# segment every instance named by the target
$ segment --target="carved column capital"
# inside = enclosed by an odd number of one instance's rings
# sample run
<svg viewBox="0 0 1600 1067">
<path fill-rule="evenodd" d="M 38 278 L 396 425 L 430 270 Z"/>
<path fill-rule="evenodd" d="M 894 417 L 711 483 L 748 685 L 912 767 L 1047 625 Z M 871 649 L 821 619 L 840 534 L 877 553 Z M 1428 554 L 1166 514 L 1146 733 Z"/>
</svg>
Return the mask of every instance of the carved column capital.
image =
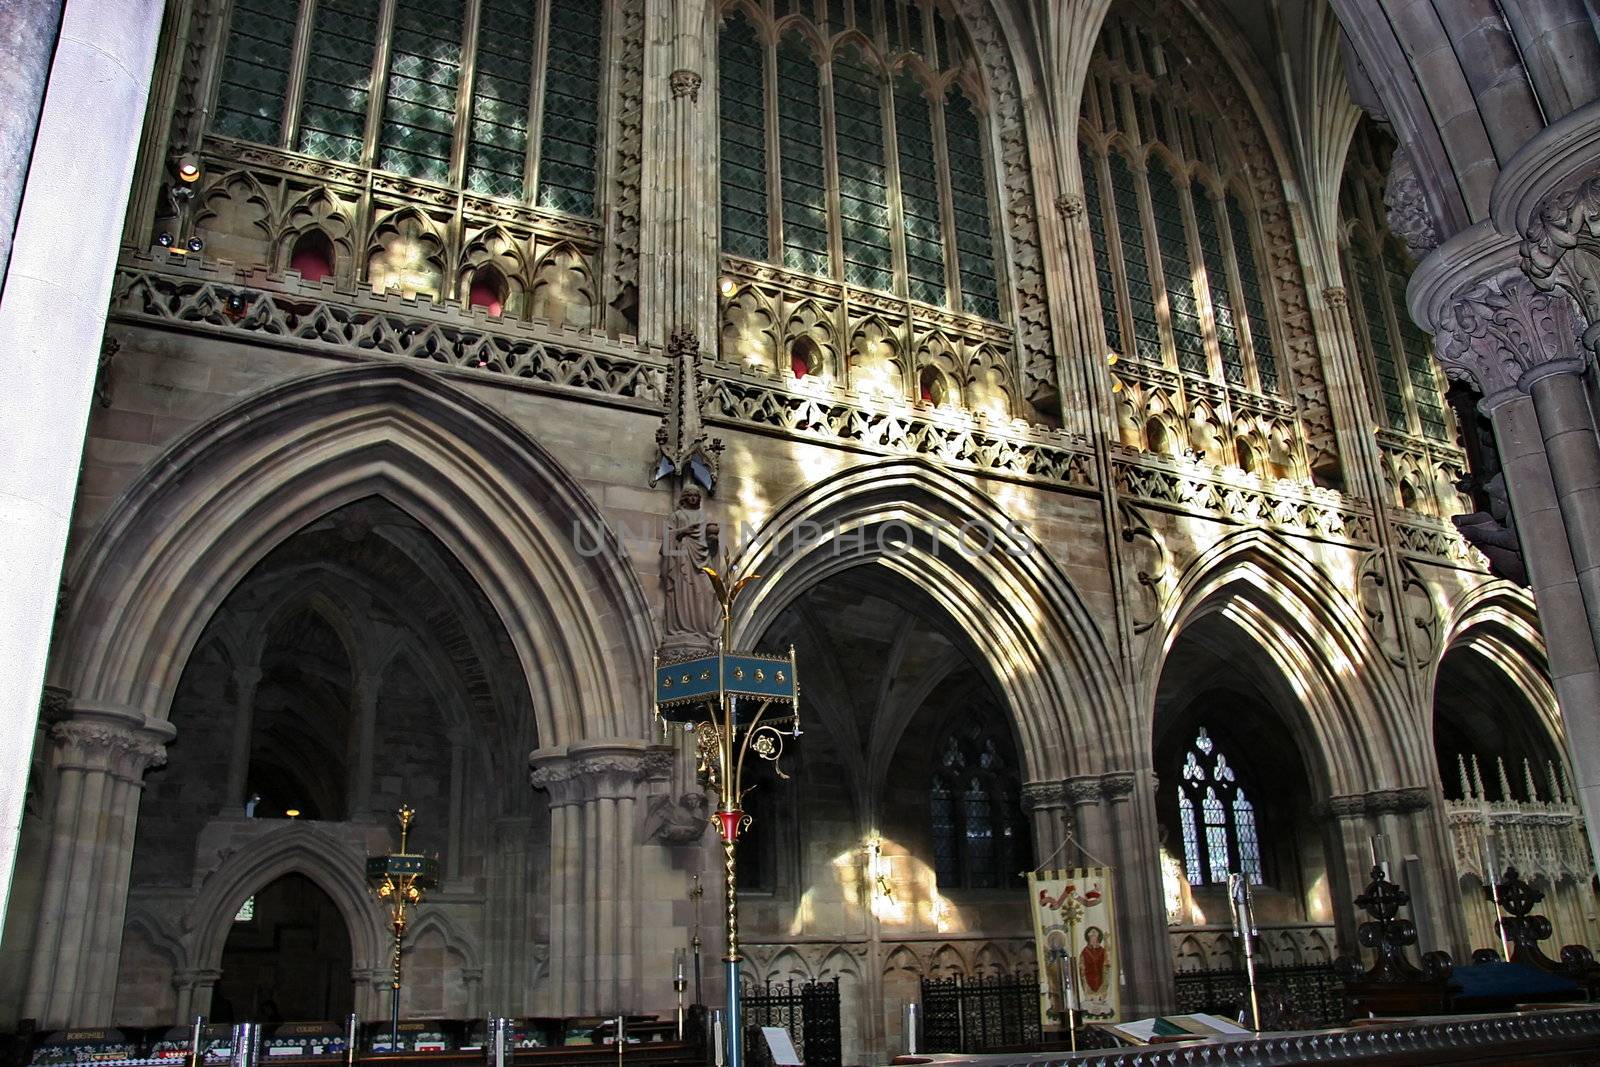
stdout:
<svg viewBox="0 0 1600 1067">
<path fill-rule="evenodd" d="M 536 751 L 530 755 L 530 782 L 536 788 L 550 792 L 552 806 L 586 802 L 601 798 L 633 797 L 639 783 L 655 773 L 657 760 L 642 743 L 621 741 L 567 746 L 566 750 L 557 749 Z"/>
<path fill-rule="evenodd" d="M 57 719 L 50 728 L 50 736 L 55 743 L 54 766 L 60 770 L 98 771 L 129 782 L 140 782 L 145 771 L 166 763 L 166 745 L 177 733 L 170 723 L 147 719 L 136 710 L 99 706 L 69 705 L 64 716 Z"/>
<path fill-rule="evenodd" d="M 1066 220 L 1071 221 L 1084 215 L 1086 208 L 1085 201 L 1082 196 L 1071 194 L 1063 194 L 1056 199 L 1056 206 Z"/>
<path fill-rule="evenodd" d="M 1573 187 L 1551 193 L 1538 202 L 1524 231 L 1519 248 L 1522 268 L 1537 287 L 1549 290 L 1561 285 L 1578 300 L 1591 325 L 1583 343 L 1592 350 L 1600 349 L 1600 176 L 1586 178 Z"/>
<path fill-rule="evenodd" d="M 1062 784 L 1064 795 L 1069 802 L 1075 806 L 1099 802 L 1103 795 L 1103 787 L 1099 776 L 1086 775 L 1067 779 Z"/>
<path fill-rule="evenodd" d="M 686 96 L 693 102 L 697 102 L 699 89 L 702 83 L 702 78 L 700 74 L 692 70 L 686 69 L 678 69 L 671 72 L 669 79 L 672 96 L 676 99 L 680 99 Z"/>
<path fill-rule="evenodd" d="M 1125 800 L 1132 796 L 1135 787 L 1136 777 L 1132 771 L 1115 771 L 1103 775 L 1101 781 L 1103 797 L 1109 801 L 1118 801 Z"/>
<path fill-rule="evenodd" d="M 1336 286 L 1330 286 L 1323 289 L 1323 297 L 1330 308 L 1337 309 L 1343 309 L 1347 307 L 1348 301 L 1347 291 L 1344 287 Z"/>
<path fill-rule="evenodd" d="M 1585 363 L 1579 341 L 1583 321 L 1572 299 L 1563 292 L 1543 291 L 1518 272 L 1469 285 L 1455 292 L 1442 318 L 1436 353 L 1449 378 L 1472 382 L 1483 395 L 1486 410 L 1524 392 L 1539 377 L 1550 373 L 1581 372 Z"/>
<path fill-rule="evenodd" d="M 1064 807 L 1067 803 L 1066 790 L 1061 782 L 1027 782 L 1021 786 L 1021 803 L 1025 811 L 1056 809 Z"/>
<path fill-rule="evenodd" d="M 1384 202 L 1387 208 L 1387 219 L 1390 230 L 1405 241 L 1414 259 L 1420 260 L 1439 246 L 1441 239 L 1437 224 L 1413 163 L 1403 147 L 1393 154 L 1384 194 Z"/>
<path fill-rule="evenodd" d="M 1431 805 L 1430 791 L 1424 785 L 1375 790 L 1363 793 L 1337 795 L 1329 798 L 1324 807 L 1325 815 L 1337 819 L 1374 817 L 1389 814 L 1404 815 L 1428 809 Z"/>
</svg>

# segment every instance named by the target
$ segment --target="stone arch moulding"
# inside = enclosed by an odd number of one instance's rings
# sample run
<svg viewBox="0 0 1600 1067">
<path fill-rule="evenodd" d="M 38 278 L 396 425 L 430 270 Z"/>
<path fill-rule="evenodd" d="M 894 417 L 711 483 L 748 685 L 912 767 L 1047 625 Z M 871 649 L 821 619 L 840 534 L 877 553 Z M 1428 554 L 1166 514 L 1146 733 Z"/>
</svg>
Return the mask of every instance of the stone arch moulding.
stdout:
<svg viewBox="0 0 1600 1067">
<path fill-rule="evenodd" d="M 1008 539 L 1015 552 L 1000 547 L 1012 520 L 989 496 L 919 457 L 868 463 L 800 492 L 778 507 L 735 562 L 736 573 L 763 575 L 736 609 L 735 642 L 757 641 L 794 597 L 830 576 L 865 564 L 879 564 L 926 592 L 967 633 L 984 635 L 979 648 L 991 677 L 1008 706 L 1019 739 L 1025 780 L 1047 780 L 1128 767 L 1127 707 L 1117 664 L 1081 597 L 1043 547 L 1022 531 Z M 962 552 L 958 532 L 967 524 L 996 533 L 996 549 L 981 553 L 975 540 Z M 838 543 L 827 539 L 835 530 L 845 535 Z"/>
<path fill-rule="evenodd" d="M 1305 719 L 1286 724 L 1315 748 L 1305 754 L 1314 774 L 1323 771 L 1327 781 L 1316 783 L 1332 795 L 1356 793 L 1432 780 L 1431 754 L 1428 766 L 1418 765 L 1428 735 L 1353 603 L 1334 592 L 1340 585 L 1308 559 L 1259 530 L 1246 530 L 1222 539 L 1189 565 L 1164 605 L 1156 629 L 1163 639 L 1150 642 L 1139 677 L 1150 680 L 1142 697 L 1143 723 L 1150 724 L 1160 673 L 1175 642 L 1190 625 L 1217 613 L 1242 629 L 1298 696 Z M 1140 744 L 1153 743 L 1148 728 L 1141 731 Z"/>
<path fill-rule="evenodd" d="M 1450 651 L 1467 646 L 1492 661 L 1524 694 L 1557 751 L 1566 753 L 1566 733 L 1546 663 L 1546 650 L 1533 599 L 1527 591 L 1501 579 L 1494 579 L 1465 592 L 1450 605 L 1444 636 L 1431 663 L 1426 680 L 1430 711 L 1443 659 Z M 1433 715 L 1429 715 L 1429 737 L 1431 750 Z"/>
<path fill-rule="evenodd" d="M 305 823 L 291 823 L 229 855 L 205 880 L 186 916 L 184 940 L 190 947 L 189 958 L 196 968 L 218 970 L 234 918 L 245 899 L 286 874 L 297 873 L 311 880 L 333 900 L 350 934 L 353 970 L 359 972 L 383 966 L 388 958 L 389 938 L 382 915 L 362 877 L 366 857 L 350 844 Z"/>
<path fill-rule="evenodd" d="M 644 696 L 654 633 L 650 610 L 625 549 L 584 490 L 553 456 L 509 419 L 425 370 L 402 364 L 369 364 L 310 375 L 257 392 L 192 430 L 157 458 L 115 504 L 71 571 L 69 604 L 51 680 L 84 701 L 136 708 L 150 718 L 165 719 L 181 672 L 205 625 L 228 593 L 273 547 L 320 516 L 356 500 L 378 494 L 407 512 L 440 539 L 484 592 L 505 625 L 527 678 L 541 747 L 594 737 L 641 736 L 646 727 Z"/>
</svg>

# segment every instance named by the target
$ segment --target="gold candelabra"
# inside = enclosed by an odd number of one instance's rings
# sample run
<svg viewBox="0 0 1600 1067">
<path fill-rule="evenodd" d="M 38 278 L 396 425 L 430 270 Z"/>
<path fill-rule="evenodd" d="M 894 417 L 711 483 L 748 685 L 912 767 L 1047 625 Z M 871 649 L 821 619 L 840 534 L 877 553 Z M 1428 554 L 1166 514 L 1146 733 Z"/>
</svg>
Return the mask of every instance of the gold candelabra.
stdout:
<svg viewBox="0 0 1600 1067">
<path fill-rule="evenodd" d="M 438 886 L 438 863 L 436 859 L 408 852 L 409 831 L 416 814 L 409 805 L 403 804 L 396 812 L 401 831 L 399 852 L 367 859 L 367 877 L 375 895 L 387 912 L 393 933 L 391 993 L 391 1053 L 398 1052 L 399 1005 L 402 987 L 402 952 L 404 936 L 410 920 L 408 912 L 421 904 L 424 892 Z"/>
<path fill-rule="evenodd" d="M 749 754 L 772 763 L 779 778 L 788 778 L 778 765 L 786 739 L 800 736 L 798 710 L 799 692 L 793 647 L 786 658 L 732 651 L 732 611 L 736 598 L 758 575 L 733 578 L 725 560 L 722 570 L 708 566 L 702 568 L 712 584 L 721 608 L 721 635 L 715 652 L 656 666 L 656 708 L 663 721 L 681 722 L 695 734 L 698 773 L 719 798 L 713 819 L 723 843 L 725 899 L 728 1067 L 741 1067 L 742 1045 L 739 1004 L 740 955 L 738 937 L 736 842 L 740 833 L 750 825 L 750 817 L 741 807 L 746 788 L 741 781 Z"/>
</svg>

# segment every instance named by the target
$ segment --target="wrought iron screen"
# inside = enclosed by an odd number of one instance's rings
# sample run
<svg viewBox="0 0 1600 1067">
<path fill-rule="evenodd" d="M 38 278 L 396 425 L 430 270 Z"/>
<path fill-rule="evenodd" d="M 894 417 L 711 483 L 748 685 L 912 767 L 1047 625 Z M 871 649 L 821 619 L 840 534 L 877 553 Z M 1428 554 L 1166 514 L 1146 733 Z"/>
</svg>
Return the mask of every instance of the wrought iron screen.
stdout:
<svg viewBox="0 0 1600 1067">
<path fill-rule="evenodd" d="M 840 1000 L 838 980 L 797 984 L 791 979 L 786 983 L 744 987 L 740 995 L 745 1027 L 745 1055 L 748 1062 L 756 1067 L 771 1063 L 759 1031 L 761 1026 L 781 1026 L 788 1031 L 795 1047 L 807 1067 L 841 1067 Z"/>
<path fill-rule="evenodd" d="M 995 1050 L 1037 1047 L 1041 1039 L 1038 980 L 1033 972 L 1012 975 L 981 977 L 923 978 L 921 982 L 922 1040 L 919 1052 L 976 1053 Z"/>
<path fill-rule="evenodd" d="M 1281 992 L 1285 1023 L 1314 1027 L 1344 1022 L 1343 983 L 1330 962 L 1317 964 L 1261 969 L 1258 973 L 1258 988 L 1266 992 L 1270 988 Z M 1244 969 L 1217 969 L 1180 972 L 1176 975 L 1177 1004 L 1180 1012 L 1205 1012 L 1236 1019 L 1247 997 L 1247 983 Z"/>
</svg>

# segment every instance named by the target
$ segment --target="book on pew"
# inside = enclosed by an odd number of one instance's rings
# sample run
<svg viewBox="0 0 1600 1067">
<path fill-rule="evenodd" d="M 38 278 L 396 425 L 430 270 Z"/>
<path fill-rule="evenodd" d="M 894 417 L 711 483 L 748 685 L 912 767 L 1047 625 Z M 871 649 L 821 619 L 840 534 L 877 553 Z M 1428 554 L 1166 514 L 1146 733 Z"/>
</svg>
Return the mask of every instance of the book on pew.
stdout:
<svg viewBox="0 0 1600 1067">
<path fill-rule="evenodd" d="M 1230 1020 L 1207 1013 L 1190 1014 L 1151 1018 L 1118 1023 L 1093 1023 L 1097 1028 L 1137 1045 L 1144 1045 L 1164 1039 L 1183 1039 L 1250 1035 L 1254 1032 Z"/>
</svg>

